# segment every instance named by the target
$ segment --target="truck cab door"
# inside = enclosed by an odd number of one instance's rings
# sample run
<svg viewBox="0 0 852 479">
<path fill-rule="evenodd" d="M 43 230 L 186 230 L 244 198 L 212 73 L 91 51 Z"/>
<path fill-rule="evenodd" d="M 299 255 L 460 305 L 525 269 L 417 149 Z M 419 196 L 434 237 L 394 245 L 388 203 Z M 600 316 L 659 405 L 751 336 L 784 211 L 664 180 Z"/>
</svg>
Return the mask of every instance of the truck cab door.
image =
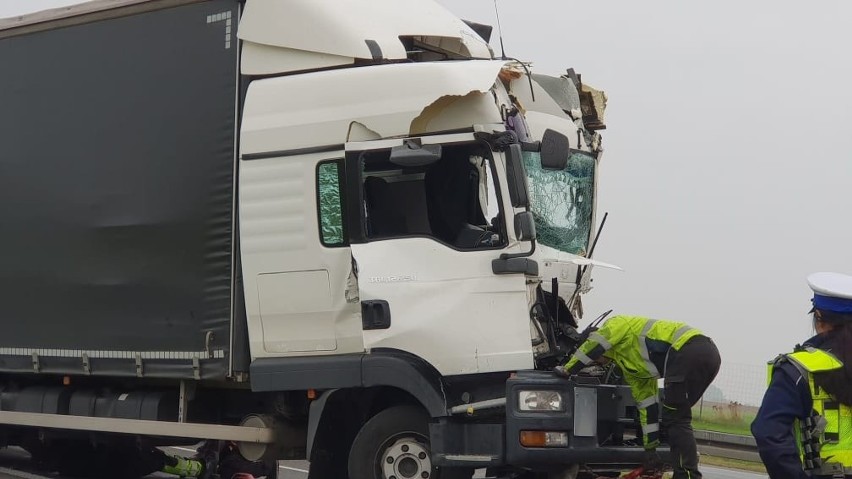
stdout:
<svg viewBox="0 0 852 479">
<path fill-rule="evenodd" d="M 360 310 L 353 268 L 353 260 L 343 221 L 343 151 L 242 159 L 240 166 L 240 235 L 250 342 L 252 357 L 326 355 L 364 351 Z"/>
<path fill-rule="evenodd" d="M 517 251 L 521 246 L 510 238 L 514 233 L 504 218 L 513 216 L 509 206 L 507 216 L 502 199 L 507 195 L 500 187 L 500 170 L 506 171 L 501 156 L 475 140 L 471 133 L 418 138 L 413 144 L 406 140 L 382 140 L 346 144 L 346 159 L 351 248 L 357 266 L 365 345 L 368 349 L 387 348 L 405 351 L 428 361 L 445 376 L 533 368 L 529 319 L 528 288 L 523 274 L 494 275 L 492 261 L 508 250 Z M 425 148 L 432 145 L 440 157 L 431 161 L 393 163 L 391 155 L 394 148 Z"/>
</svg>

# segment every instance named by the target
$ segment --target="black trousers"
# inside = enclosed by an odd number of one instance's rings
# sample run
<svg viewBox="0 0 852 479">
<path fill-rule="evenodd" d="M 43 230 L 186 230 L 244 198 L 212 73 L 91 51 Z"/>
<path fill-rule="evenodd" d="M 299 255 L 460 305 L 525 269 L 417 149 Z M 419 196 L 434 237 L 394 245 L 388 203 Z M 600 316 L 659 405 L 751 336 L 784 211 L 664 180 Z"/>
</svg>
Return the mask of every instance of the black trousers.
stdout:
<svg viewBox="0 0 852 479">
<path fill-rule="evenodd" d="M 718 373 L 721 361 L 718 349 L 710 338 L 703 336 L 696 336 L 683 345 L 679 351 L 671 350 L 667 359 L 664 375 L 664 389 L 662 409 L 662 426 L 667 434 L 672 454 L 674 472 L 673 479 L 701 479 L 702 476 L 698 469 L 698 460 L 697 447 L 691 422 L 692 418 L 691 408 L 696 404 Z"/>
</svg>

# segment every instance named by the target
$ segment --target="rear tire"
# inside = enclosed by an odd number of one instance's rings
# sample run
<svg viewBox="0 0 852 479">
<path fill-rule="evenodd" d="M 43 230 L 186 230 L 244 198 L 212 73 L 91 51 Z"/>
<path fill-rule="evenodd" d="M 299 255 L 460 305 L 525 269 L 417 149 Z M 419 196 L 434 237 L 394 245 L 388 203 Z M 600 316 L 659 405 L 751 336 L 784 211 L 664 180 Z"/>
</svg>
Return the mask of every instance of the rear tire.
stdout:
<svg viewBox="0 0 852 479">
<path fill-rule="evenodd" d="M 349 454 L 348 467 L 350 479 L 438 479 L 470 479 L 474 471 L 468 468 L 438 468 L 432 465 L 428 426 L 429 418 L 421 408 L 410 406 L 397 406 L 386 409 L 377 414 L 364 425 L 356 436 Z"/>
</svg>

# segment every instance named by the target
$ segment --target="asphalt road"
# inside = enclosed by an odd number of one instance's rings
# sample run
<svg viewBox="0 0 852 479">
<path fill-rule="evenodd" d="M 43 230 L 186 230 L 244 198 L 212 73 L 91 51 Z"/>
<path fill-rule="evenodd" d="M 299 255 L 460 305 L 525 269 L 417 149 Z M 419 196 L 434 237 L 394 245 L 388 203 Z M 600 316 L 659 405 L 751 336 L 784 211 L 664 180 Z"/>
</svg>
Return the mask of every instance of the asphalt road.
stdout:
<svg viewBox="0 0 852 479">
<path fill-rule="evenodd" d="M 27 453 L 17 448 L 0 449 L 0 479 L 63 479 L 62 476 L 34 471 L 32 466 L 29 462 L 29 457 Z M 280 461 L 279 466 L 279 479 L 306 479 L 310 463 L 306 461 Z M 195 453 L 195 449 L 179 447 L 168 448 L 176 454 L 189 456 Z M 175 479 L 175 476 L 164 474 L 154 474 L 149 479 Z"/>
<path fill-rule="evenodd" d="M 27 454 L 15 448 L 0 450 L 0 479 L 64 479 L 60 476 L 39 473 L 27 472 L 33 470 L 29 467 Z M 736 470 L 710 467 L 701 467 L 705 479 L 767 479 L 767 475 Z M 282 461 L 279 464 L 280 470 L 279 479 L 307 479 L 309 464 L 305 461 Z M 195 452 L 192 448 L 171 448 L 178 453 L 191 454 Z M 151 475 L 149 479 L 163 479 L 176 477 L 163 474 Z M 481 473 L 476 477 L 484 477 Z"/>
</svg>

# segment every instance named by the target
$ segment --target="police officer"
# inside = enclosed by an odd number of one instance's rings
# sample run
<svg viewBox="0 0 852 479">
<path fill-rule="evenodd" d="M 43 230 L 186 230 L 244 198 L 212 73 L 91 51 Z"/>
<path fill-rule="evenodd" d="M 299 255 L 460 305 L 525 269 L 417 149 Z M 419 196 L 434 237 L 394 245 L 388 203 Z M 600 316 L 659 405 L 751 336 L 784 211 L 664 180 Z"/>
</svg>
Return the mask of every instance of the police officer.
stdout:
<svg viewBox="0 0 852 479">
<path fill-rule="evenodd" d="M 771 479 L 784 479 L 844 475 L 848 478 L 852 477 L 852 381 L 852 276 L 836 273 L 814 273 L 806 279 L 814 293 L 812 311 L 816 335 L 790 353 L 780 356 L 770 363 L 770 382 L 757 415 L 751 426 L 762 459 Z"/>
<path fill-rule="evenodd" d="M 673 479 L 699 479 L 703 476 L 698 470 L 698 455 L 691 422 L 691 409 L 717 375 L 721 362 L 718 350 L 710 338 L 685 323 L 630 316 L 615 316 L 606 321 L 600 329 L 592 332 L 564 366 L 554 369 L 559 376 L 570 377 L 594 362 L 604 359 L 612 360 L 620 368 L 637 404 L 644 445 L 646 450 L 645 469 L 660 469 L 660 461 L 655 451 L 659 444 L 660 414 L 657 379 L 664 378 L 664 400 L 662 406 L 662 423 L 667 432 L 674 461 Z"/>
</svg>

